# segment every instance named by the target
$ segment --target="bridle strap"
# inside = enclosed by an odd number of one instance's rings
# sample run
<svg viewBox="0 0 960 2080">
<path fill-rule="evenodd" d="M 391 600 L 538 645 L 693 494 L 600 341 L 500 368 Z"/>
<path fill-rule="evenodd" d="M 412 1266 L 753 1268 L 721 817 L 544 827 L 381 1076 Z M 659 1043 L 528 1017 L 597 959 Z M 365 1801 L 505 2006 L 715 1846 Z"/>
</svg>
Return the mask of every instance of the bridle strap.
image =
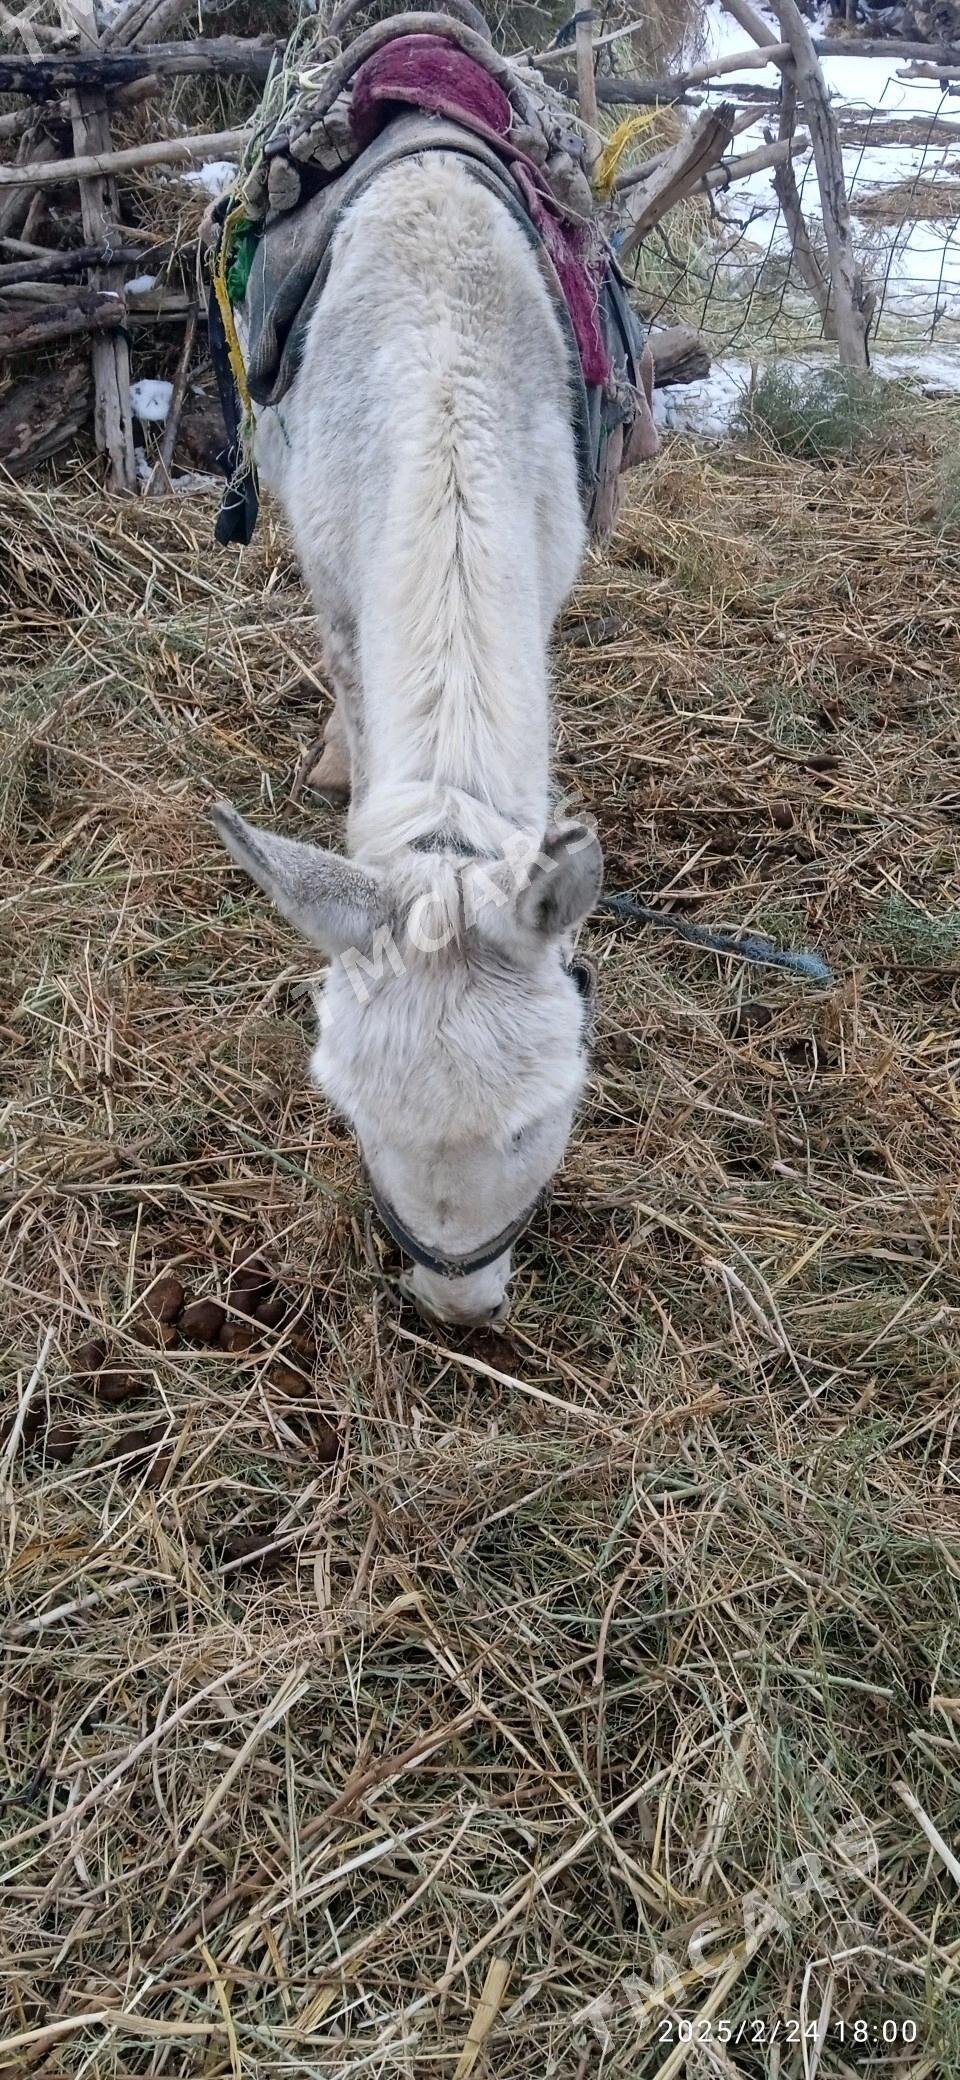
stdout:
<svg viewBox="0 0 960 2080">
<path fill-rule="evenodd" d="M 488 1268 L 500 1258 L 524 1232 L 533 1219 L 540 1202 L 540 1195 L 527 1210 L 506 1227 L 496 1238 L 471 1252 L 455 1255 L 430 1250 L 407 1229 L 391 1205 L 382 1195 L 368 1171 L 368 1181 L 372 1200 L 381 1223 L 402 1252 L 420 1267 L 436 1275 L 449 1278 L 466 1277 Z"/>
</svg>

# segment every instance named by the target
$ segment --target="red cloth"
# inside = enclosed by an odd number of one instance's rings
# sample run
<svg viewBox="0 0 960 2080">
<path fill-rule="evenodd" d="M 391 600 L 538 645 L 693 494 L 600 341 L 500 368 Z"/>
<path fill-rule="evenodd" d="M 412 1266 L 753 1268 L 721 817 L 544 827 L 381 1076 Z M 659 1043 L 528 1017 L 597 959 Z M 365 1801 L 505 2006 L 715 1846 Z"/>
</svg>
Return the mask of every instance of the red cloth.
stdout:
<svg viewBox="0 0 960 2080">
<path fill-rule="evenodd" d="M 562 213 L 538 165 L 510 141 L 513 112 L 507 95 L 487 71 L 457 46 L 433 35 L 409 34 L 385 44 L 358 69 L 351 89 L 351 126 L 359 151 L 371 142 L 398 103 L 438 114 L 473 131 L 502 156 L 523 192 L 526 207 L 554 266 L 566 301 L 579 350 L 584 379 L 588 385 L 607 383 L 612 372 L 599 314 L 599 292 L 606 265 L 603 251 L 590 227 L 570 221 Z"/>
<path fill-rule="evenodd" d="M 409 34 L 391 40 L 365 61 L 354 77 L 351 98 L 351 127 L 359 148 L 364 149 L 388 119 L 389 104 L 400 102 L 462 122 L 502 145 L 509 132 L 513 112 L 506 94 L 490 74 L 456 46 L 435 35 Z"/>
</svg>

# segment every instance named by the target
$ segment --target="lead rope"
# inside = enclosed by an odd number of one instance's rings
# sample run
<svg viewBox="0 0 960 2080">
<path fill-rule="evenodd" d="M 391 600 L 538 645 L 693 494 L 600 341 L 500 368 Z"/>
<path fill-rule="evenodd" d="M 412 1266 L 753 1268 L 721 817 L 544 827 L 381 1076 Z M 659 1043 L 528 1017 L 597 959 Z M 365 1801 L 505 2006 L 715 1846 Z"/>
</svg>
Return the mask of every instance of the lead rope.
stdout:
<svg viewBox="0 0 960 2080">
<path fill-rule="evenodd" d="M 713 952 L 790 972 L 816 983 L 831 984 L 835 981 L 834 972 L 818 953 L 780 949 L 766 938 L 750 933 L 735 935 L 690 922 L 641 902 L 629 893 L 602 897 L 597 909 L 620 922 L 636 922 L 656 930 L 672 933 L 688 942 Z"/>
<path fill-rule="evenodd" d="M 231 207 L 224 221 L 213 267 L 213 285 L 226 339 L 231 369 L 238 394 L 247 420 L 252 420 L 252 403 L 248 386 L 245 361 L 234 318 L 228 279 L 233 258 L 233 251 L 237 233 L 246 220 L 244 205 L 242 199 Z"/>
</svg>

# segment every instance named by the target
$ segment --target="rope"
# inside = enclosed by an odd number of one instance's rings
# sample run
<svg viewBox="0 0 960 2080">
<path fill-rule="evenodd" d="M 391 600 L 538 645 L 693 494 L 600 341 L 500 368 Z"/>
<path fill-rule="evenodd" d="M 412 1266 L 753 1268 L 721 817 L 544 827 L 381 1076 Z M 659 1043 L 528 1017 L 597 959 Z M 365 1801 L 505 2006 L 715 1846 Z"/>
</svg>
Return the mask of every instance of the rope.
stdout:
<svg viewBox="0 0 960 2080">
<path fill-rule="evenodd" d="M 618 124 L 608 138 L 593 178 L 594 189 L 600 199 L 608 200 L 625 154 L 636 138 L 651 128 L 662 112 L 657 106 L 630 114 Z"/>
<path fill-rule="evenodd" d="M 244 412 L 249 418 L 252 414 L 252 404 L 248 386 L 244 358 L 234 319 L 228 281 L 236 235 L 242 225 L 247 222 L 242 200 L 231 208 L 223 224 L 213 272 L 214 288 L 226 339 L 231 369 Z"/>
<path fill-rule="evenodd" d="M 640 902 L 630 894 L 603 897 L 598 906 L 601 911 L 621 922 L 636 922 L 657 930 L 671 932 L 688 942 L 710 951 L 791 972 L 813 982 L 832 984 L 836 978 L 830 966 L 816 953 L 781 949 L 765 938 L 750 933 L 738 935 L 712 930 Z"/>
</svg>

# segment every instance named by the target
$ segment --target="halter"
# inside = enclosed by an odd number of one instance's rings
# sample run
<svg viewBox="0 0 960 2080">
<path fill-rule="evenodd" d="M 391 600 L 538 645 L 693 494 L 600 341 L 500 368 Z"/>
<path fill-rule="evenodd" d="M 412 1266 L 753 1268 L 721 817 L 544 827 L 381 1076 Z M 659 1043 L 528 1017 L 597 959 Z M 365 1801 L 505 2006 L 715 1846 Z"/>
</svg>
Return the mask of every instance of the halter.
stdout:
<svg viewBox="0 0 960 2080">
<path fill-rule="evenodd" d="M 430 1250 L 407 1229 L 388 1201 L 384 1199 L 368 1171 L 367 1176 L 372 1200 L 381 1223 L 402 1252 L 421 1268 L 445 1278 L 464 1278 L 489 1267 L 509 1249 L 530 1224 L 539 1206 L 542 1194 L 530 1206 L 491 1241 L 470 1252 L 453 1255 Z"/>
<path fill-rule="evenodd" d="M 464 1278 L 488 1268 L 507 1252 L 531 1224 L 545 1196 L 543 1192 L 493 1239 L 468 1252 L 451 1254 L 429 1249 L 405 1225 L 379 1189 L 368 1169 L 367 1178 L 373 1205 L 384 1228 L 403 1253 L 422 1269 L 444 1278 Z M 588 1041 L 592 1019 L 596 981 L 594 965 L 582 955 L 576 955 L 562 966 L 575 982 L 584 1006 L 580 1046 L 582 1051 Z"/>
</svg>

